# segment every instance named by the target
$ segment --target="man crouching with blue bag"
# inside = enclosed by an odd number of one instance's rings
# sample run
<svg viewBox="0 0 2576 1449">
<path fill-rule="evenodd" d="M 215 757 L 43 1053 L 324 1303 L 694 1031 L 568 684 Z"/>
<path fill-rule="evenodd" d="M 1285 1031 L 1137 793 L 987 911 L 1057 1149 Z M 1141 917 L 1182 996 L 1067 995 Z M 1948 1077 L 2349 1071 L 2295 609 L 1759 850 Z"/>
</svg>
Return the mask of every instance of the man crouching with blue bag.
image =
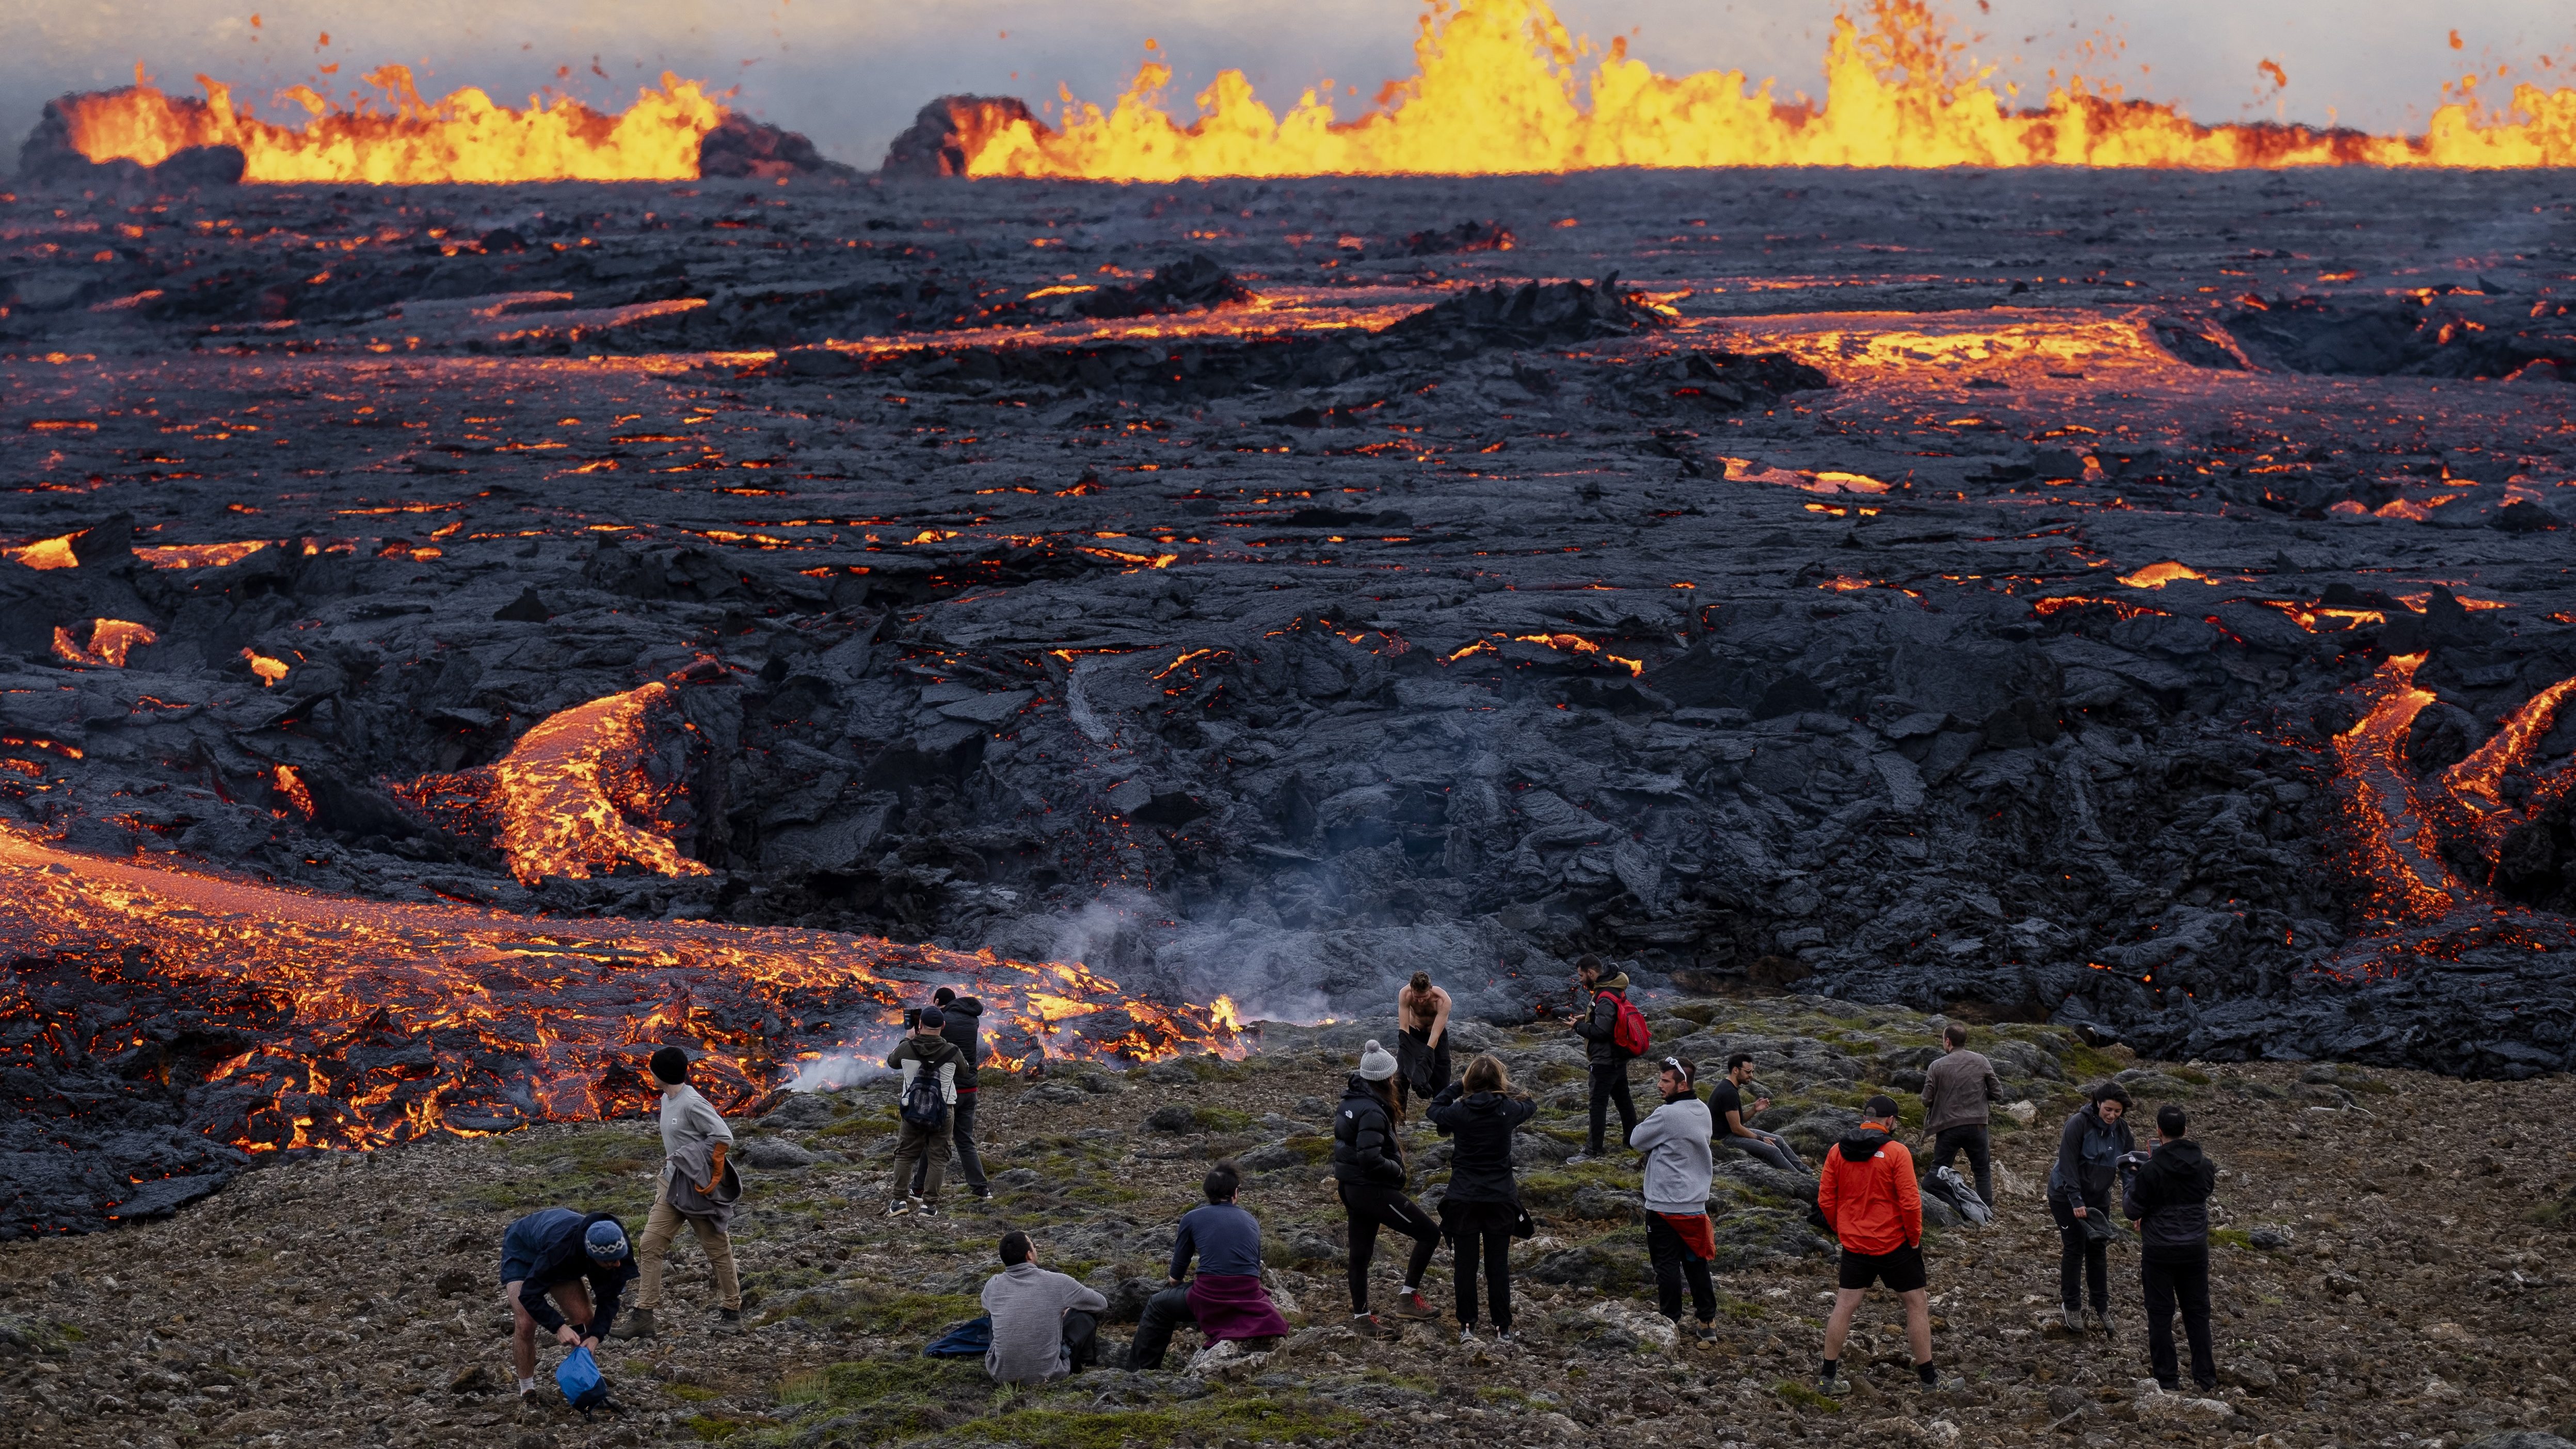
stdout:
<svg viewBox="0 0 2576 1449">
<path fill-rule="evenodd" d="M 555 1206 L 512 1221 L 503 1237 L 501 1274 L 505 1300 L 514 1314 L 514 1363 L 522 1400 L 537 1392 L 535 1335 L 541 1326 L 566 1347 L 595 1349 L 615 1319 L 621 1288 L 638 1277 L 625 1231 L 615 1216 Z"/>
</svg>

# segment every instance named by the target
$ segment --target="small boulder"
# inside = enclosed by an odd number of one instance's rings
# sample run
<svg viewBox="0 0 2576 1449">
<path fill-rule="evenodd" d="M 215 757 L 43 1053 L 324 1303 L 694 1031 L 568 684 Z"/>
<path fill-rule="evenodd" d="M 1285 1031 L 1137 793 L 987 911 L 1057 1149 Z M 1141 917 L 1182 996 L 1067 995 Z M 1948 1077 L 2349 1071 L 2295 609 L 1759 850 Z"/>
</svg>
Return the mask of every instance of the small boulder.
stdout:
<svg viewBox="0 0 2576 1449">
<path fill-rule="evenodd" d="M 767 1135 L 752 1138 L 737 1145 L 733 1159 L 749 1167 L 772 1170 L 793 1170 L 813 1165 L 818 1159 L 814 1153 L 785 1137 Z"/>
</svg>

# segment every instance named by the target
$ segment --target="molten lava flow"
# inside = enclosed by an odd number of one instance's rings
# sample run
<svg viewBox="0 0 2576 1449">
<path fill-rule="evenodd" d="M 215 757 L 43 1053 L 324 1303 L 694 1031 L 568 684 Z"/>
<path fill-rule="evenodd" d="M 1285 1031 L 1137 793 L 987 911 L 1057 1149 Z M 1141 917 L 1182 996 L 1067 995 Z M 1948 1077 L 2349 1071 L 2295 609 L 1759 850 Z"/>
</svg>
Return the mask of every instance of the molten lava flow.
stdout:
<svg viewBox="0 0 2576 1449">
<path fill-rule="evenodd" d="M 426 776 L 397 791 L 445 819 L 488 820 L 516 878 L 528 885 L 551 875 L 582 880 L 630 860 L 665 876 L 708 875 L 708 866 L 679 854 L 663 818 L 681 786 L 651 778 L 649 739 L 677 699 L 672 685 L 657 682 L 551 715 L 529 730 L 496 765 L 459 774 Z"/>
<path fill-rule="evenodd" d="M 132 551 L 136 557 L 154 569 L 179 569 L 226 566 L 272 546 L 269 540 L 248 540 L 231 542 L 185 545 L 137 546 Z"/>
<path fill-rule="evenodd" d="M 2467 893 L 2442 857 L 2429 823 L 2417 809 L 2415 786 L 2403 751 L 2415 718 L 2436 696 L 2412 682 L 2424 654 L 2395 656 L 2382 665 L 2370 685 L 2376 696 L 2365 718 L 2333 740 L 2341 772 L 2347 813 L 2362 864 L 2383 907 L 2402 920 L 2432 921 L 2446 917 L 2466 903 Z"/>
<path fill-rule="evenodd" d="M 419 97 L 407 68 L 391 64 L 367 75 L 368 82 L 387 92 L 388 111 L 361 102 L 342 110 L 303 86 L 282 93 L 310 113 L 300 130 L 256 119 L 232 101 L 229 87 L 199 75 L 207 99 L 173 98 L 146 84 L 62 101 L 73 147 L 93 162 L 126 159 L 153 166 L 183 148 L 218 145 L 238 147 L 247 159 L 243 179 L 254 182 L 495 183 L 555 180 L 687 180 L 699 177 L 699 143 L 728 113 L 696 83 L 665 72 L 660 90 L 645 88 L 627 111 L 611 117 L 565 98 L 550 106 L 537 97 L 523 111 L 495 105 L 482 90 L 464 87 L 432 103 Z"/>
<path fill-rule="evenodd" d="M 532 1120 L 637 1114 L 655 1101 L 641 1065 L 657 1045 L 686 1040 L 709 1053 L 695 1075 L 722 1107 L 743 1108 L 792 1077 L 797 1060 L 855 1042 L 880 1051 L 900 1030 L 900 1008 L 940 982 L 972 987 L 986 1001 L 1004 1062 L 1046 1057 L 1134 1061 L 1207 1050 L 1240 1057 L 1248 1045 L 1229 1008 L 1139 1001 L 1080 964 L 1023 962 L 816 931 L 680 922 L 532 919 L 486 910 L 333 897 L 52 849 L 12 826 L 0 829 L 0 1067 L 47 1060 L 121 1060 L 189 1095 L 192 1126 L 252 1150 L 369 1146 L 437 1133 L 497 1131 Z"/>
<path fill-rule="evenodd" d="M 42 540 L 8 551 L 8 556 L 24 566 L 41 571 L 78 567 L 78 560 L 72 545 L 74 536 L 67 535 Z"/>
<path fill-rule="evenodd" d="M 100 618 L 92 621 L 89 642 L 85 645 L 77 644 L 69 630 L 59 626 L 54 629 L 53 653 L 66 664 L 123 668 L 132 648 L 157 642 L 157 631 L 143 624 L 123 620 Z"/>
<path fill-rule="evenodd" d="M 2151 564 L 2131 574 L 2118 576 L 2117 582 L 2131 588 L 2160 589 L 2169 583 L 2181 580 L 2191 580 L 2203 583 L 2216 583 L 2209 575 L 2177 562 L 2168 561 Z"/>
<path fill-rule="evenodd" d="M 1109 113 L 1087 104 L 1070 109 L 1061 130 L 995 111 L 960 129 L 968 175 L 1167 181 L 1188 177 L 1557 172 L 1611 166 L 1691 167 L 1812 165 L 1918 167 L 2056 165 L 2227 168 L 2344 164 L 2475 167 L 2576 165 L 2576 91 L 2517 87 L 2512 105 L 2523 119 L 2482 124 L 2466 103 L 2440 106 L 2422 138 L 2383 137 L 2276 125 L 2199 126 L 2168 106 L 2116 100 L 2116 89 L 2072 78 L 2037 110 L 2014 111 L 1984 70 L 1967 70 L 1925 0 L 1869 0 L 1866 30 L 1847 15 L 1835 19 L 1825 59 L 1826 101 L 1783 103 L 1733 70 L 1666 78 L 1627 56 L 1624 38 L 1600 54 L 1565 30 L 1544 0 L 1429 0 L 1416 40 L 1417 74 L 1384 90 L 1380 107 L 1350 123 L 1335 120 L 1329 85 L 1308 90 L 1284 119 L 1258 100 L 1242 71 L 1225 70 L 1197 100 L 1199 116 L 1184 125 L 1162 107 L 1170 68 L 1150 61 Z"/>
</svg>

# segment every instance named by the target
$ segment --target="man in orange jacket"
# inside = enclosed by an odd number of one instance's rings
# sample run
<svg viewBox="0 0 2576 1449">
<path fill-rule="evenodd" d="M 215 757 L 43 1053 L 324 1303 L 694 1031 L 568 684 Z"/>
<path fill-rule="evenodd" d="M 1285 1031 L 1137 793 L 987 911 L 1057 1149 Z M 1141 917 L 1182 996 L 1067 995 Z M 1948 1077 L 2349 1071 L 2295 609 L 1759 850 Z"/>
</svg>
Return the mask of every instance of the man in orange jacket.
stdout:
<svg viewBox="0 0 2576 1449">
<path fill-rule="evenodd" d="M 1909 1149 L 1894 1139 L 1899 1109 L 1894 1099 L 1878 1094 L 1864 1105 L 1865 1120 L 1827 1153 L 1819 1175 L 1818 1206 L 1841 1244 L 1839 1288 L 1826 1330 L 1819 1384 L 1821 1392 L 1840 1395 L 1839 1357 L 1853 1319 L 1867 1289 L 1879 1281 L 1898 1294 L 1904 1306 L 1908 1339 L 1922 1391 L 1929 1393 L 1940 1387 L 1932 1357 L 1926 1269 L 1921 1250 L 1922 1226 L 1921 1202 Z"/>
</svg>

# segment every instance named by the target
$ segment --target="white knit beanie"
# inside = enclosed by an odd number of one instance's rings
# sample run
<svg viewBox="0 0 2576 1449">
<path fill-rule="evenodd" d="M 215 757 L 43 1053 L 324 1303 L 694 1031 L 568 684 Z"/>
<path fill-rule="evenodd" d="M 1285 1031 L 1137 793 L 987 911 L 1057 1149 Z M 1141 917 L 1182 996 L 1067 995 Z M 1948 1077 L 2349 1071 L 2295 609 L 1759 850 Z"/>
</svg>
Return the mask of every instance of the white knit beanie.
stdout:
<svg viewBox="0 0 2576 1449">
<path fill-rule="evenodd" d="M 1363 1079 L 1372 1082 L 1382 1081 L 1392 1078 L 1398 1069 L 1396 1060 L 1375 1040 L 1365 1042 L 1356 1073 Z"/>
</svg>

